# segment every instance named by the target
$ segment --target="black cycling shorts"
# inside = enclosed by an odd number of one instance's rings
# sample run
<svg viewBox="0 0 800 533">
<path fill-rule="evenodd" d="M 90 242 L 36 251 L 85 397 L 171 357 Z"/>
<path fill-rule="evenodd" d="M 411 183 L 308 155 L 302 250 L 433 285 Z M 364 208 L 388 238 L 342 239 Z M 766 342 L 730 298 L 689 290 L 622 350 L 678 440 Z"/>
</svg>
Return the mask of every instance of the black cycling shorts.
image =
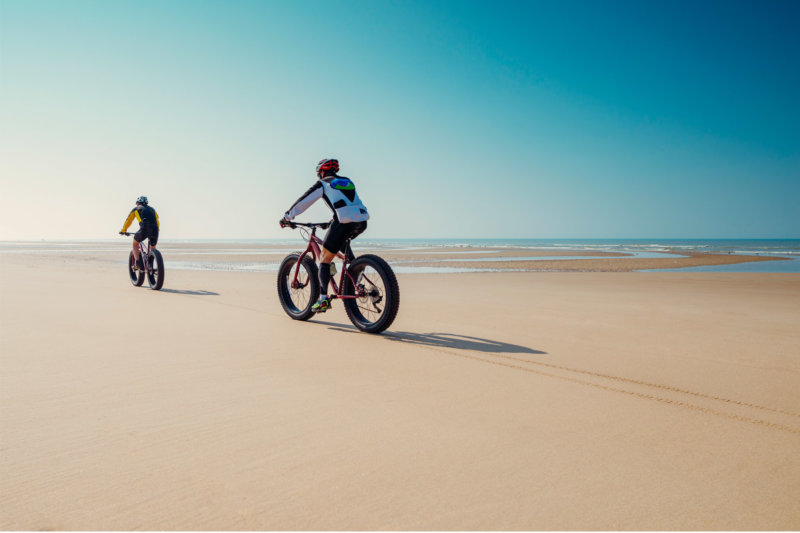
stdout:
<svg viewBox="0 0 800 533">
<path fill-rule="evenodd" d="M 347 241 L 353 239 L 365 231 L 368 222 L 340 223 L 334 220 L 328 230 L 323 242 L 324 248 L 332 253 L 340 252 L 344 253 Z"/>
<path fill-rule="evenodd" d="M 158 228 L 152 228 L 145 226 L 143 226 L 135 233 L 133 238 L 138 242 L 143 242 L 145 239 L 149 239 L 150 246 L 156 246 L 158 240 L 159 232 Z"/>
</svg>

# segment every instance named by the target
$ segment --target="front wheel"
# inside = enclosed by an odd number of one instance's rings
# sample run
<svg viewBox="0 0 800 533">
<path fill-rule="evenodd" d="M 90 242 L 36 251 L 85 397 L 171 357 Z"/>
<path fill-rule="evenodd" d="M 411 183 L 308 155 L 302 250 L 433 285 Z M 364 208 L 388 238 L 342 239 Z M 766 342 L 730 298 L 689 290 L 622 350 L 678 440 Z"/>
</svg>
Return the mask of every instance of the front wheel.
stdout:
<svg viewBox="0 0 800 533">
<path fill-rule="evenodd" d="M 351 263 L 348 270 L 349 275 L 345 276 L 343 295 L 348 296 L 356 295 L 356 298 L 343 298 L 344 307 L 349 319 L 359 330 L 370 333 L 380 333 L 389 327 L 396 317 L 399 307 L 400 298 L 399 287 L 395 274 L 386 261 L 376 255 L 361 255 Z"/>
<path fill-rule="evenodd" d="M 277 287 L 279 298 L 284 311 L 292 318 L 296 320 L 307 320 L 313 315 L 312 306 L 319 297 L 320 292 L 317 266 L 310 257 L 305 256 L 300 263 L 298 272 L 296 267 L 300 257 L 300 253 L 293 253 L 284 258 L 278 272 Z"/>
<path fill-rule="evenodd" d="M 153 249 L 149 252 L 147 257 L 149 270 L 147 274 L 148 282 L 151 289 L 156 290 L 160 290 L 163 286 L 165 273 L 164 270 L 164 264 L 162 256 L 158 250 Z"/>
<path fill-rule="evenodd" d="M 144 281 L 145 275 L 143 271 L 134 269 L 135 261 L 134 255 L 132 250 L 129 255 L 128 270 L 130 280 L 133 286 L 138 287 L 142 285 Z"/>
</svg>

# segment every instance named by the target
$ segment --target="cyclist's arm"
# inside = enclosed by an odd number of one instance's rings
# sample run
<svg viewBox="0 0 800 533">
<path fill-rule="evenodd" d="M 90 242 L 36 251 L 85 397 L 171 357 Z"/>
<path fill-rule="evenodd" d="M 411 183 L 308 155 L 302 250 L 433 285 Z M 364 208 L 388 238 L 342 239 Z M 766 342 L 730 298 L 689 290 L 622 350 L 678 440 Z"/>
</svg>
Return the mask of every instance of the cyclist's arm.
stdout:
<svg viewBox="0 0 800 533">
<path fill-rule="evenodd" d="M 323 196 L 322 184 L 318 181 L 301 196 L 285 214 L 284 218 L 289 221 L 293 220 L 297 216 L 304 212 L 306 210 L 315 202 Z"/>
<path fill-rule="evenodd" d="M 161 229 L 160 228 L 160 223 L 158 213 L 157 213 L 154 208 L 154 211 L 153 209 L 156 219 L 157 228 Z"/>
<path fill-rule="evenodd" d="M 132 223 L 135 216 L 136 211 L 134 208 L 129 214 L 125 222 L 121 231 L 121 233 L 125 233 Z"/>
</svg>

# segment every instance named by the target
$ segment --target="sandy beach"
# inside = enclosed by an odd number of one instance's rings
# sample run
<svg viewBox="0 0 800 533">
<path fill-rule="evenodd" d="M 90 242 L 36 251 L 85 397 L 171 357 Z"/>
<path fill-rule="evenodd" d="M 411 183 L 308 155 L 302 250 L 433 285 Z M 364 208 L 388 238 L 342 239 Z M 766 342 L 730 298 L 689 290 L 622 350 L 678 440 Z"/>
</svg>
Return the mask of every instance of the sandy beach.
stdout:
<svg viewBox="0 0 800 533">
<path fill-rule="evenodd" d="M 0 529 L 13 530 L 798 530 L 800 519 L 800 274 L 744 274 L 621 272 L 508 272 L 398 275 L 402 298 L 397 320 L 384 335 L 361 334 L 349 322 L 340 304 L 309 323 L 289 320 L 277 300 L 274 273 L 169 270 L 163 291 L 131 287 L 124 269 L 125 255 L 0 253 Z M 573 270 L 612 270 L 589 262 L 622 260 L 610 258 L 569 263 Z"/>
</svg>

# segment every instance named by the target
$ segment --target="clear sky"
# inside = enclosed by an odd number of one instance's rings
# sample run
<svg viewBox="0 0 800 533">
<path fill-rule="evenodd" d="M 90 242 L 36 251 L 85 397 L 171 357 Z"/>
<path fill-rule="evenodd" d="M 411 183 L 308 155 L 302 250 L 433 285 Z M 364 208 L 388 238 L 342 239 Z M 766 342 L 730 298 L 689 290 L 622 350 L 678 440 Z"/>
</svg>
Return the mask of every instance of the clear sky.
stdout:
<svg viewBox="0 0 800 533">
<path fill-rule="evenodd" d="M 315 180 L 314 167 L 322 157 L 337 157 L 371 213 L 370 238 L 798 238 L 800 229 L 800 2 L 738 1 L 379 1 L 80 1 L 0 0 L 0 239 L 114 238 L 138 194 L 148 195 L 162 220 L 162 238 L 290 238 L 276 221 Z M 330 212 L 319 204 L 304 219 L 327 220 Z"/>
</svg>

